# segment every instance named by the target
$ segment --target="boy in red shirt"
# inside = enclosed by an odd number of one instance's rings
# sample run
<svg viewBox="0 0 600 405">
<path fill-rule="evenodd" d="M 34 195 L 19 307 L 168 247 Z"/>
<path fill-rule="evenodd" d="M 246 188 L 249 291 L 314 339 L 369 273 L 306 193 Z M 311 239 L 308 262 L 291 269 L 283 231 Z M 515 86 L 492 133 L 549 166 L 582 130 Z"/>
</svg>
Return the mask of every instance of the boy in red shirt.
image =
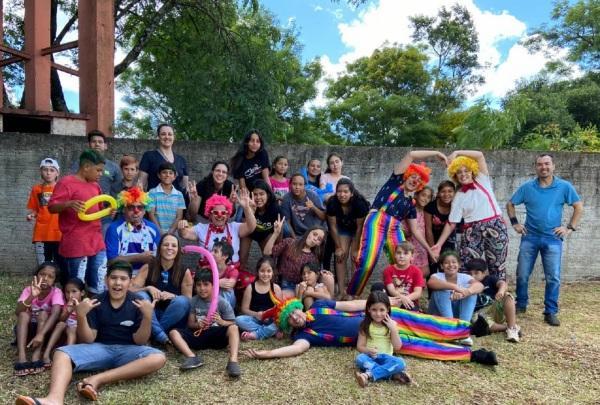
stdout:
<svg viewBox="0 0 600 405">
<path fill-rule="evenodd" d="M 67 279 L 78 277 L 79 268 L 82 261 L 87 258 L 86 270 L 83 279 L 91 293 L 101 293 L 104 289 L 102 280 L 106 269 L 106 253 L 100 220 L 88 221 L 81 221 L 78 217 L 78 213 L 83 210 L 85 201 L 102 193 L 98 181 L 104 170 L 104 158 L 99 152 L 90 149 L 83 152 L 80 156 L 80 164 L 77 173 L 60 179 L 56 185 L 48 206 L 50 213 L 59 213 L 59 226 L 62 233 L 62 237 L 59 247 L 59 253 L 64 259 L 63 277 L 68 274 Z M 99 205 L 89 208 L 88 213 L 96 212 L 103 208 Z"/>
<path fill-rule="evenodd" d="M 411 310 L 419 311 L 419 306 L 418 301 L 421 296 L 425 282 L 421 270 L 417 267 L 411 264 L 414 250 L 414 246 L 409 242 L 404 241 L 397 245 L 394 254 L 395 264 L 387 266 L 383 272 L 383 279 L 388 295 L 392 297 L 398 297 L 400 300 L 401 307 Z"/>
</svg>

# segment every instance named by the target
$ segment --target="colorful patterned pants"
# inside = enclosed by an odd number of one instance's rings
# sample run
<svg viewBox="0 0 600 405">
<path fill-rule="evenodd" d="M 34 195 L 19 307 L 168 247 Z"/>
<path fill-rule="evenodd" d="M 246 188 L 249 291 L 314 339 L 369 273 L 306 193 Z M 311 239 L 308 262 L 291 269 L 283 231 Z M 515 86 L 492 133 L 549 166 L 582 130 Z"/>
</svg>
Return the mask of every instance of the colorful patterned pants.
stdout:
<svg viewBox="0 0 600 405">
<path fill-rule="evenodd" d="M 464 271 L 465 264 L 471 259 L 478 258 L 485 260 L 487 264 L 490 275 L 495 276 L 502 280 L 506 280 L 506 260 L 508 252 L 508 235 L 507 228 L 502 218 L 498 217 L 488 221 L 481 221 L 470 224 L 463 232 L 460 244 L 460 255 L 462 263 L 461 271 Z"/>
<path fill-rule="evenodd" d="M 357 296 L 361 294 L 367 283 L 377 262 L 382 249 L 385 246 L 391 264 L 393 261 L 393 256 L 395 248 L 399 243 L 405 240 L 401 225 L 401 221 L 381 210 L 368 213 L 364 223 L 359 244 L 359 249 L 357 262 L 355 271 L 348 285 L 347 290 L 347 294 Z"/>
</svg>

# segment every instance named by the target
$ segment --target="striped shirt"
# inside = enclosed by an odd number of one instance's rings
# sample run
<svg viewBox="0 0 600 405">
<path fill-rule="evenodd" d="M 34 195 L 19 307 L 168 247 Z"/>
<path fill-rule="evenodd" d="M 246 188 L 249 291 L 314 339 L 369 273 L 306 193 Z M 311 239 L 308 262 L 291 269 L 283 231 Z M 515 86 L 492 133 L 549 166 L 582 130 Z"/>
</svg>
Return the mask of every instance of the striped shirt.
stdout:
<svg viewBox="0 0 600 405">
<path fill-rule="evenodd" d="M 134 227 L 129 223 L 123 220 L 113 222 L 106 231 L 105 239 L 107 258 L 109 261 L 119 256 L 125 256 L 137 254 L 149 251 L 156 255 L 158 243 L 160 238 L 160 231 L 156 225 L 150 221 L 144 219 L 139 228 Z M 144 263 L 139 262 L 132 263 L 135 274 Z"/>
<path fill-rule="evenodd" d="M 149 210 L 154 210 L 162 232 L 167 232 L 175 220 L 177 215 L 177 210 L 186 208 L 183 194 L 178 190 L 173 187 L 170 193 L 166 193 L 163 189 L 161 183 L 157 186 L 149 191 L 149 196 L 152 200 L 149 206 Z"/>
</svg>

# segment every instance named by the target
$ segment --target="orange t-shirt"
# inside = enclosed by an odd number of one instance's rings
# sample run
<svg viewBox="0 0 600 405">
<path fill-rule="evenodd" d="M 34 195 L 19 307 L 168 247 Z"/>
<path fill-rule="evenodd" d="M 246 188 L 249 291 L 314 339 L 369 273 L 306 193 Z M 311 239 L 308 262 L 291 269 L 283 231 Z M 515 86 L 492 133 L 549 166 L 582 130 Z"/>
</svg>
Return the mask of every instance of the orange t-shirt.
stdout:
<svg viewBox="0 0 600 405">
<path fill-rule="evenodd" d="M 37 184 L 32 187 L 28 202 L 27 208 L 35 212 L 37 216 L 33 231 L 33 242 L 58 242 L 62 239 L 58 221 L 60 215 L 50 213 L 48 209 L 48 203 L 54 190 L 54 185 L 47 185 Z"/>
</svg>

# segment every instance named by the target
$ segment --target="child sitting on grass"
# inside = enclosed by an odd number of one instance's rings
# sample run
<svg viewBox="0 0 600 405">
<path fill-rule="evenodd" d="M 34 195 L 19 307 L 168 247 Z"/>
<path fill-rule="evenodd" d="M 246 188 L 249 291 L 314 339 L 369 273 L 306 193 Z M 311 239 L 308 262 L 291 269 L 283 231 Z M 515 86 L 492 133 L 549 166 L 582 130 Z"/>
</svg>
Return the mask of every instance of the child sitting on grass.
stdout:
<svg viewBox="0 0 600 405">
<path fill-rule="evenodd" d="M 51 353 L 54 347 L 60 342 L 64 335 L 66 335 L 65 345 L 72 345 L 76 343 L 77 339 L 76 328 L 77 330 L 77 314 L 75 311 L 75 305 L 82 300 L 85 295 L 85 285 L 79 278 L 73 278 L 68 280 L 64 287 L 65 304 L 63 307 L 59 317 L 59 321 L 56 325 L 49 339 L 43 356 L 44 366 L 49 369 L 51 365 Z"/>
<path fill-rule="evenodd" d="M 22 292 L 18 300 L 16 311 L 17 318 L 16 337 L 18 352 L 18 360 L 14 367 L 14 375 L 19 376 L 42 373 L 45 369 L 45 363 L 40 359 L 44 341 L 53 329 L 59 317 L 64 302 L 62 291 L 54 286 L 58 273 L 58 267 L 53 262 L 44 262 L 38 266 L 30 286 L 26 287 Z M 26 348 L 33 348 L 32 362 L 27 362 Z"/>
<path fill-rule="evenodd" d="M 234 288 L 237 282 L 239 271 L 231 262 L 234 252 L 233 247 L 227 241 L 218 241 L 213 244 L 212 253 L 219 271 L 219 285 L 220 289 L 219 295 L 226 300 L 230 304 L 231 308 L 235 308 L 236 304 L 236 298 Z"/>
<path fill-rule="evenodd" d="M 418 301 L 422 294 L 425 282 L 420 268 L 411 264 L 413 259 L 414 247 L 412 243 L 404 241 L 397 245 L 394 254 L 395 263 L 386 267 L 383 272 L 383 279 L 387 293 L 392 297 L 398 297 L 400 300 L 400 307 L 406 309 L 418 311 L 419 307 Z"/>
<path fill-rule="evenodd" d="M 516 323 L 516 310 L 515 301 L 512 295 L 507 292 L 507 283 L 494 276 L 489 275 L 486 261 L 482 259 L 471 259 L 465 266 L 473 278 L 483 284 L 484 288 L 483 292 L 478 295 L 475 312 L 479 312 L 479 316 L 484 316 L 485 320 L 491 318 L 489 329 L 490 332 L 506 332 L 506 340 L 510 342 L 519 343 L 521 331 L 520 328 Z"/>
<path fill-rule="evenodd" d="M 188 319 L 188 328 L 171 330 L 169 336 L 172 343 L 185 357 L 182 361 L 180 367 L 183 371 L 199 367 L 204 364 L 202 358 L 191 350 L 208 349 L 222 349 L 229 346 L 229 360 L 226 367 L 228 375 L 235 378 L 241 376 L 241 370 L 238 362 L 239 330 L 235 322 L 235 316 L 232 308 L 224 298 L 219 297 L 217 308 L 212 321 L 208 322 L 206 318 L 211 300 L 213 287 L 212 274 L 209 269 L 204 268 L 196 272 L 194 282 L 196 295 L 192 298 L 191 309 Z M 194 332 L 201 330 L 199 334 Z"/>
<path fill-rule="evenodd" d="M 391 317 L 391 306 L 389 298 L 383 291 L 372 291 L 367 300 L 364 320 L 360 324 L 357 342 L 357 350 L 361 353 L 356 356 L 356 365 L 359 370 L 355 374 L 356 380 L 361 387 L 365 387 L 369 381 L 374 381 L 391 378 L 400 383 L 411 383 L 411 378 L 404 372 L 406 365 L 402 358 L 394 356 L 394 352 L 398 352 L 402 345 L 396 322 Z"/>
<path fill-rule="evenodd" d="M 296 288 L 296 297 L 303 302 L 305 310 L 309 310 L 314 301 L 320 299 L 331 299 L 331 294 L 327 287 L 324 283 L 319 283 L 318 281 L 321 271 L 319 263 L 314 262 L 310 262 L 303 265 L 301 273 L 302 279 L 303 281 L 298 284 Z"/>
<path fill-rule="evenodd" d="M 245 288 L 241 304 L 241 309 L 242 315 L 236 316 L 236 323 L 242 332 L 241 337 L 242 341 L 257 340 L 262 340 L 278 334 L 278 329 L 276 323 L 271 320 L 262 321 L 263 313 L 272 308 L 274 304 L 270 297 L 271 290 L 278 298 L 282 296 L 281 288 L 273 282 L 273 276 L 275 264 L 272 258 L 264 256 L 257 261 L 257 278 Z M 279 332 L 279 336 L 284 336 Z"/>
</svg>

